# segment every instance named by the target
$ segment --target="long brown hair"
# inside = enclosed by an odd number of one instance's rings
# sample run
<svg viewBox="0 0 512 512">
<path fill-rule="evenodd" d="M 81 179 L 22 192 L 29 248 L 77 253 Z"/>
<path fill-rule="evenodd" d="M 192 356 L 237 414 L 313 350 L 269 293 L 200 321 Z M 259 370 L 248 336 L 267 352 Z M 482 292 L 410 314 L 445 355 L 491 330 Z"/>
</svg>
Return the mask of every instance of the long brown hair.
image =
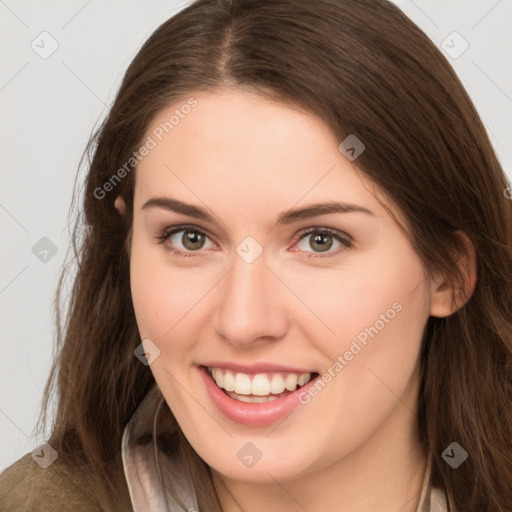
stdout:
<svg viewBox="0 0 512 512">
<path fill-rule="evenodd" d="M 463 249 L 456 231 L 465 232 L 476 249 L 478 281 L 471 299 L 447 319 L 430 317 L 426 325 L 421 358 L 422 377 L 418 413 L 418 427 L 424 451 L 432 455 L 433 484 L 445 488 L 452 511 L 509 511 L 512 498 L 512 204 L 503 194 L 508 182 L 476 109 L 450 64 L 424 33 L 401 10 L 385 0 L 197 0 L 161 25 L 147 40 L 127 70 L 111 110 L 88 144 L 89 163 L 80 211 L 75 223 L 73 245 L 78 268 L 72 287 L 65 324 L 58 320 L 58 356 L 45 392 L 45 405 L 56 390 L 58 405 L 51 442 L 69 464 L 85 464 L 110 488 L 114 500 L 127 502 L 127 489 L 118 465 L 123 428 L 154 382 L 151 371 L 134 357 L 133 350 L 141 342 L 131 301 L 128 244 L 133 216 L 135 166 L 106 192 L 105 184 L 137 151 L 153 118 L 163 108 L 199 92 L 240 86 L 316 114 L 327 124 L 340 142 L 353 133 L 367 145 L 356 165 L 398 205 L 410 225 L 410 241 L 428 272 L 439 270 L 462 289 L 464 277 L 455 261 Z M 189 450 L 200 508 L 209 511 L 220 510 L 205 463 L 187 446 Z M 468 452 L 469 458 L 455 471 L 440 456 L 454 440 Z M 126 217 L 120 216 L 113 204 L 118 193 L 127 201 Z M 63 271 L 56 304 L 62 301 Z M 176 435 L 176 443 L 187 443 L 183 435 Z M 180 428 L 169 414 L 177 433 Z"/>
</svg>

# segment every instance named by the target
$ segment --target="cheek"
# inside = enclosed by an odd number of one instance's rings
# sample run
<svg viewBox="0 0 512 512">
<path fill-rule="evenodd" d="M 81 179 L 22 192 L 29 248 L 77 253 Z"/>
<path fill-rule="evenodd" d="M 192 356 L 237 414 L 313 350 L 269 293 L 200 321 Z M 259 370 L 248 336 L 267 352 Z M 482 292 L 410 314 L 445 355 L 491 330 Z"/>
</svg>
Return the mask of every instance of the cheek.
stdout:
<svg viewBox="0 0 512 512">
<path fill-rule="evenodd" d="M 314 279 L 306 279 L 302 276 L 288 274 L 285 279 L 314 315 L 307 315 L 310 320 L 300 323 L 306 337 L 322 347 L 322 352 L 332 360 L 349 349 L 353 340 L 358 340 L 361 347 L 369 346 L 371 340 L 386 340 L 387 350 L 394 352 L 406 343 L 408 339 L 415 339 L 421 334 L 423 325 L 428 317 L 428 302 L 425 292 L 426 283 L 422 264 L 417 256 L 408 245 L 398 240 L 387 248 L 353 255 L 337 269 L 330 268 L 323 272 L 315 271 Z"/>
<path fill-rule="evenodd" d="M 162 249 L 139 239 L 135 232 L 131 250 L 130 267 L 130 278 L 132 299 L 138 326 L 141 337 L 155 340 L 159 345 L 165 334 L 172 327 L 170 323 L 173 317 L 172 312 L 179 308 L 177 286 L 168 267 L 166 267 Z"/>
<path fill-rule="evenodd" d="M 400 251 L 381 251 L 373 256 L 373 262 L 362 258 L 357 264 L 340 270 L 334 279 L 325 277 L 322 281 L 315 280 L 315 286 L 303 290 L 304 301 L 316 312 L 326 328 L 316 319 L 301 324 L 306 338 L 315 342 L 316 347 L 325 357 L 325 370 L 330 371 L 345 408 L 351 402 L 356 415 L 358 403 L 392 406 L 390 401 L 397 400 L 390 390 L 399 395 L 405 391 L 418 363 L 423 331 L 429 314 L 429 302 L 426 293 L 426 282 L 421 261 L 406 245 L 400 247 Z M 350 396 L 359 398 L 355 401 L 348 400 Z"/>
<path fill-rule="evenodd" d="M 136 318 L 139 330 L 142 338 L 160 338 L 165 328 L 166 317 L 161 314 L 167 306 L 166 302 L 167 298 L 164 293 L 164 287 L 160 286 L 157 269 L 153 266 L 147 264 L 143 265 L 140 263 L 136 253 L 132 253 L 131 266 L 131 275 L 130 275 L 132 299 Z"/>
<path fill-rule="evenodd" d="M 357 425 L 365 425 L 369 433 L 396 406 L 400 396 L 413 408 L 413 379 L 416 373 L 420 352 L 422 336 L 429 311 L 423 269 L 417 257 L 412 253 L 405 252 L 398 263 L 396 258 L 381 259 L 381 266 L 367 267 L 367 272 L 346 281 L 338 294 L 335 307 L 323 311 L 336 333 L 332 342 L 325 345 L 331 362 L 330 366 L 337 395 L 341 406 L 333 409 L 332 424 L 339 424 L 345 417 L 358 418 Z M 359 434 L 354 430 L 354 437 Z"/>
<path fill-rule="evenodd" d="M 192 267 L 178 267 L 169 263 L 170 257 L 162 247 L 157 248 L 135 241 L 132 248 L 130 276 L 132 299 L 138 326 L 141 337 L 152 339 L 159 347 L 162 352 L 178 351 L 188 349 L 193 340 L 198 338 L 196 330 L 205 324 L 198 321 L 207 303 L 206 297 L 216 280 L 207 272 L 199 272 Z"/>
</svg>

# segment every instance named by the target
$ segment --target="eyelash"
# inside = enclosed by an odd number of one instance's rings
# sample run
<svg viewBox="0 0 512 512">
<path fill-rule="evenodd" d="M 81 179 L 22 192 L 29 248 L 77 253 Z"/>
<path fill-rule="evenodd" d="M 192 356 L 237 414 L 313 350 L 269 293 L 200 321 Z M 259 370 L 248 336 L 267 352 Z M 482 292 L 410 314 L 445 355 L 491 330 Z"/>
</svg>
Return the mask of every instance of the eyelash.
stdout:
<svg viewBox="0 0 512 512">
<path fill-rule="evenodd" d="M 297 241 L 311 234 L 327 234 L 333 237 L 344 246 L 333 252 L 329 252 L 324 255 L 320 253 L 312 253 L 307 255 L 308 258 L 320 258 L 333 256 L 338 254 L 343 250 L 352 248 L 353 244 L 353 240 L 349 236 L 334 229 L 323 227 L 324 228 L 314 227 L 307 229 L 301 233 Z M 175 228 L 166 228 L 160 231 L 155 237 L 157 243 L 162 244 L 162 245 L 173 235 L 181 231 L 185 231 L 190 230 L 209 238 L 209 235 L 202 230 L 192 225 L 183 225 Z M 200 250 L 187 252 L 181 251 L 168 246 L 164 246 L 166 250 L 179 257 L 194 257 L 198 255 L 193 252 L 201 252 Z"/>
</svg>

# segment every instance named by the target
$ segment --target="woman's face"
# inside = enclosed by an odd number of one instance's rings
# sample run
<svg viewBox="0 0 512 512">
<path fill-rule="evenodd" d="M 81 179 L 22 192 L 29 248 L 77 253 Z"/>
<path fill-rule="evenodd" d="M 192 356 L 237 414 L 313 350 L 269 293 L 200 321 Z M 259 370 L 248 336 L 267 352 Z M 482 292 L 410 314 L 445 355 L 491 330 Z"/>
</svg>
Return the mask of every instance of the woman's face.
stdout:
<svg viewBox="0 0 512 512">
<path fill-rule="evenodd" d="M 338 147 L 340 143 L 317 116 L 288 108 L 255 94 L 236 89 L 213 93 L 200 93 L 161 112 L 147 130 L 147 151 L 137 167 L 131 259 L 131 287 L 138 328 L 153 361 L 150 368 L 167 402 L 193 448 L 215 471 L 245 481 L 291 480 L 321 470 L 378 444 L 391 447 L 414 437 L 421 337 L 432 306 L 431 284 L 406 237 L 374 195 L 375 191 Z M 400 214 L 382 194 L 381 198 L 400 219 Z M 221 388 L 215 383 L 206 367 L 211 369 Z M 369 152 L 372 141 L 364 141 Z"/>
</svg>

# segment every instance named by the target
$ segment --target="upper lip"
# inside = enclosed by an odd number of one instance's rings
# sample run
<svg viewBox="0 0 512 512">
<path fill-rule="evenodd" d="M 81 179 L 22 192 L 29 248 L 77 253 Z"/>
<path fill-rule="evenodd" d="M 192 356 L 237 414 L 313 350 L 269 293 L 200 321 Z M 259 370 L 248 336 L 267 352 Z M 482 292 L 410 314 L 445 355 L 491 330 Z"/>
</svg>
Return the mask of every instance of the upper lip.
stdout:
<svg viewBox="0 0 512 512">
<path fill-rule="evenodd" d="M 213 368 L 222 368 L 241 373 L 252 374 L 274 372 L 278 372 L 295 373 L 299 374 L 304 373 L 317 373 L 313 371 L 314 370 L 276 364 L 269 362 L 262 362 L 249 364 L 245 364 L 223 361 L 211 361 L 202 363 L 202 366 Z"/>
</svg>

